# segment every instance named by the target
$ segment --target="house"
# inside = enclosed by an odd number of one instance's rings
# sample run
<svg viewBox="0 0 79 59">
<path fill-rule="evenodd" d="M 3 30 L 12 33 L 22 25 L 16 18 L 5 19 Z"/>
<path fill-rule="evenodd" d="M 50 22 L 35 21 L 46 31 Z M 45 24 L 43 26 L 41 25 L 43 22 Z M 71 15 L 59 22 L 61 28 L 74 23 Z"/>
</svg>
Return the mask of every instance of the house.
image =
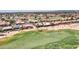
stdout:
<svg viewBox="0 0 79 59">
<path fill-rule="evenodd" d="M 54 24 L 51 22 L 43 22 L 44 26 L 52 26 Z"/>
<path fill-rule="evenodd" d="M 0 26 L 2 26 L 6 24 L 5 22 L 0 20 Z"/>
<path fill-rule="evenodd" d="M 33 25 L 31 24 L 23 24 L 23 29 L 26 29 L 33 28 Z"/>
<path fill-rule="evenodd" d="M 21 20 L 17 19 L 19 20 L 16 20 L 16 24 L 24 24 L 25 22 Z"/>
<path fill-rule="evenodd" d="M 1 21 L 0 22 L 0 26 L 9 26 L 11 24 L 9 22 Z"/>
<path fill-rule="evenodd" d="M 20 30 L 22 27 L 22 25 L 16 24 L 12 26 L 14 30 Z"/>
<path fill-rule="evenodd" d="M 8 31 L 13 29 L 12 26 L 5 26 L 7 27 L 3 27 L 2 30 L 3 31 Z"/>
</svg>

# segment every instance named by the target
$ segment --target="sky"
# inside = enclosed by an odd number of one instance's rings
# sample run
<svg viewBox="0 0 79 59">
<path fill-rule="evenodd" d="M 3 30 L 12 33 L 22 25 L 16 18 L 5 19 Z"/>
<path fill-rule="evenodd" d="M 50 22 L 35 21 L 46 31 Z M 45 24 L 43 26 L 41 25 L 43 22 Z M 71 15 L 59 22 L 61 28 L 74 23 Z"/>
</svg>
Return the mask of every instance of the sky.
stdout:
<svg viewBox="0 0 79 59">
<path fill-rule="evenodd" d="M 79 10 L 79 6 L 78 8 L 79 4 L 79 0 L 0 0 L 0 10 Z"/>
</svg>

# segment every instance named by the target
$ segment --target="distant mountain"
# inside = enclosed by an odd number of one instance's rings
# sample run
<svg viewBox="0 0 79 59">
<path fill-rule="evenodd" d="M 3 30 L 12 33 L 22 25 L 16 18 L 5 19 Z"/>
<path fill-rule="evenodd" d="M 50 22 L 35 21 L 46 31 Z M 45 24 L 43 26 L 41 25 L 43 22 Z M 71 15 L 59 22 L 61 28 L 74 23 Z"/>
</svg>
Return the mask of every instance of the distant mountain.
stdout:
<svg viewBox="0 0 79 59">
<path fill-rule="evenodd" d="M 78 12 L 79 14 L 79 10 L 0 10 L 0 13 L 11 13 L 24 12 L 29 12 L 40 13 L 38 12 L 46 13 L 44 12 L 48 13 L 46 12 L 52 13 L 56 13 L 69 12 Z"/>
</svg>

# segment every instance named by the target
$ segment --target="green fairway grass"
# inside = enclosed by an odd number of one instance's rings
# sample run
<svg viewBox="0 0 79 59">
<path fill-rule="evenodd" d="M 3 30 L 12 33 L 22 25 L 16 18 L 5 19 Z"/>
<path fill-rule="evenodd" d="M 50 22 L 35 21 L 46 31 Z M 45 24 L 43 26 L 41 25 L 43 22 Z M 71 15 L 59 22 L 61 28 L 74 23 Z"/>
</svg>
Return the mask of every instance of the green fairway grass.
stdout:
<svg viewBox="0 0 79 59">
<path fill-rule="evenodd" d="M 79 47 L 79 31 L 78 30 L 74 30 L 67 29 L 63 30 L 59 30 L 53 31 L 55 30 L 51 31 L 34 31 L 22 32 L 14 35 L 14 36 L 8 38 L 4 38 L 7 40 L 3 41 L 0 41 L 0 48 L 10 48 L 8 49 L 15 48 L 13 49 L 18 48 L 22 49 L 21 48 L 23 49 L 24 48 L 31 49 L 29 48 L 36 49 L 53 49 L 51 48 L 55 49 L 59 49 L 57 48 L 62 49 L 67 49 L 65 48 L 70 49 L 71 49 Z"/>
</svg>

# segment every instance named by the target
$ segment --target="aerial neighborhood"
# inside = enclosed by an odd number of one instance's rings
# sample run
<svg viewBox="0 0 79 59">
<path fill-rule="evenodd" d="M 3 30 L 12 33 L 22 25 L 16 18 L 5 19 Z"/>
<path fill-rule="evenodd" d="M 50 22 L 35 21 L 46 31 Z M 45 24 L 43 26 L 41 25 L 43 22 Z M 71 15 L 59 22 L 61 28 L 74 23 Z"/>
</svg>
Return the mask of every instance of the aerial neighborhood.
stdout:
<svg viewBox="0 0 79 59">
<path fill-rule="evenodd" d="M 39 11 L 27 12 L 28 11 L 24 12 L 26 11 L 22 12 L 24 11 L 20 12 L 0 12 L 0 46 L 1 50 L 3 48 L 12 48 L 10 49 L 15 48 L 13 49 L 21 48 L 26 49 L 24 48 L 29 49 L 29 48 L 34 49 L 63 49 L 61 48 L 66 49 L 64 48 L 69 49 L 74 49 L 72 48 L 77 49 L 75 48 L 79 49 L 79 10 L 61 10 L 57 11 L 41 11 L 37 12 Z"/>
<path fill-rule="evenodd" d="M 25 29 L 30 29 L 44 27 L 52 26 L 56 26 L 61 24 L 65 25 L 63 24 L 75 23 L 79 22 L 79 12 L 74 12 L 76 11 L 72 12 L 23 12 L 9 13 L 0 13 L 0 36 L 4 35 L 2 33 L 9 31 L 7 32 L 16 31 L 17 31 Z"/>
</svg>

